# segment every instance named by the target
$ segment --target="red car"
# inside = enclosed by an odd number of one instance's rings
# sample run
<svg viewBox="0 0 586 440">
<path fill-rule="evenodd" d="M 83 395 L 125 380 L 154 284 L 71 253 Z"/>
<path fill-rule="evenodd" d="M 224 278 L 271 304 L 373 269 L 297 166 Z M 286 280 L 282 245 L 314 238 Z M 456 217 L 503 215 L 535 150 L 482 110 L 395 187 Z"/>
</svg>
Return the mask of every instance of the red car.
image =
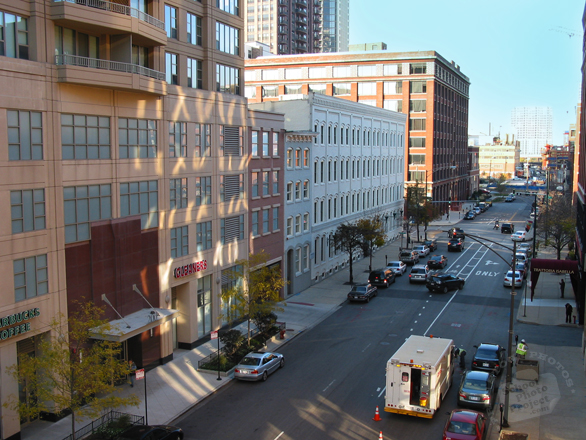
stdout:
<svg viewBox="0 0 586 440">
<path fill-rule="evenodd" d="M 486 416 L 479 412 L 471 410 L 465 410 L 457 409 L 452 411 L 444 429 L 443 440 L 483 440 L 485 437 L 488 429 Z"/>
</svg>

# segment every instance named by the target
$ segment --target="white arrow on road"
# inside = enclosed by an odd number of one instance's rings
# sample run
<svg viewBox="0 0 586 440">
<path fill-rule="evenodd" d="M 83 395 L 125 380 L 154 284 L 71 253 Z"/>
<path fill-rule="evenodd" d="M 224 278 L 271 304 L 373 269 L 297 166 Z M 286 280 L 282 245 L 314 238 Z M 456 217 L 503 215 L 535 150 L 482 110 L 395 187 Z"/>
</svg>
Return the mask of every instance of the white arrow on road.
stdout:
<svg viewBox="0 0 586 440">
<path fill-rule="evenodd" d="M 487 260 L 485 264 L 486 265 L 496 265 L 500 264 L 498 262 L 494 262 L 490 260 Z"/>
</svg>

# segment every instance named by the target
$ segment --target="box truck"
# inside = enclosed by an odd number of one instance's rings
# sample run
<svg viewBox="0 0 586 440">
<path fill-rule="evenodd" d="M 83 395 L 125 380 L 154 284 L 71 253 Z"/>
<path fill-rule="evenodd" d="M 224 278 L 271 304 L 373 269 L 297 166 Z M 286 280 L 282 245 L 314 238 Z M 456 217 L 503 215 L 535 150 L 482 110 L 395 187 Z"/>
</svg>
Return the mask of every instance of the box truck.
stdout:
<svg viewBox="0 0 586 440">
<path fill-rule="evenodd" d="M 453 381 L 454 368 L 456 363 L 456 349 L 453 340 L 425 336 L 411 335 L 390 359 L 387 363 L 386 374 L 386 380 L 385 411 L 393 413 L 404 414 L 420 417 L 431 418 L 438 409 L 441 403 Z"/>
</svg>

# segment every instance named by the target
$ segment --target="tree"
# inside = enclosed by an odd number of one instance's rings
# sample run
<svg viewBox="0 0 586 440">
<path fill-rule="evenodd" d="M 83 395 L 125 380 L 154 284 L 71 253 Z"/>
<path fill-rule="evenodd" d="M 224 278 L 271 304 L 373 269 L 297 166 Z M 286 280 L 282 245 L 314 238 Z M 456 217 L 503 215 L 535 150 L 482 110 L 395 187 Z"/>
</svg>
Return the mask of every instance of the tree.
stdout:
<svg viewBox="0 0 586 440">
<path fill-rule="evenodd" d="M 248 324 L 247 333 L 247 342 L 250 347 L 250 322 L 252 317 L 259 313 L 267 313 L 284 310 L 277 305 L 280 300 L 280 293 L 286 283 L 278 266 L 267 266 L 268 255 L 264 250 L 257 254 L 250 254 L 248 259 L 237 260 L 235 269 L 228 272 L 228 277 L 232 282 L 230 288 L 223 289 L 221 295 L 223 302 L 227 304 L 230 313 L 240 319 L 246 319 Z"/>
<path fill-rule="evenodd" d="M 353 256 L 356 251 L 362 249 L 363 238 L 361 230 L 356 223 L 341 223 L 336 229 L 336 231 L 333 236 L 334 246 L 336 250 L 344 252 L 349 255 L 349 283 L 353 285 Z"/>
<path fill-rule="evenodd" d="M 369 262 L 369 270 L 372 270 L 372 254 L 374 246 L 382 246 L 385 242 L 385 237 L 384 224 L 379 214 L 370 219 L 361 219 L 356 222 L 356 224 L 359 229 L 362 236 L 363 248 L 367 250 L 370 259 Z"/>
<path fill-rule="evenodd" d="M 574 206 L 572 206 L 570 198 L 561 195 L 557 195 L 552 198 L 541 216 L 539 217 L 537 230 L 540 237 L 545 238 L 545 242 L 546 246 L 550 246 L 556 250 L 558 260 L 561 259 L 561 252 L 565 246 L 572 242 L 575 237 L 576 215 L 576 211 Z"/>
<path fill-rule="evenodd" d="M 137 396 L 121 397 L 117 395 L 119 391 L 115 386 L 117 382 L 124 379 L 130 372 L 128 363 L 121 358 L 122 348 L 120 343 L 103 340 L 93 340 L 93 336 L 103 335 L 111 329 L 107 321 L 101 319 L 104 310 L 89 302 L 80 306 L 79 312 L 71 315 L 67 321 L 68 326 L 62 325 L 66 320 L 63 315 L 53 319 L 50 325 L 51 331 L 47 337 L 39 336 L 38 349 L 35 356 L 21 355 L 17 364 L 8 367 L 7 371 L 21 385 L 27 397 L 26 401 L 21 401 L 18 396 L 10 396 L 4 407 L 18 411 L 21 417 L 35 418 L 42 412 L 60 412 L 71 411 L 71 429 L 74 440 L 76 417 L 98 417 L 103 409 L 130 405 L 138 406 L 139 400 Z"/>
</svg>

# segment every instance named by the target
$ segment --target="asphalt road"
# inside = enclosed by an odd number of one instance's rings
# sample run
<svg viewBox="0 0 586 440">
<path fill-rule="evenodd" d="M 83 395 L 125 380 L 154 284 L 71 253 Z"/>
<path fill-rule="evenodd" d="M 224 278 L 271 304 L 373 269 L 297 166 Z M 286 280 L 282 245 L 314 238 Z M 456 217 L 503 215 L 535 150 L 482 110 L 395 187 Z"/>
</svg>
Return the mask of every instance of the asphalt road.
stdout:
<svg viewBox="0 0 586 440">
<path fill-rule="evenodd" d="M 430 335 L 454 339 L 456 345 L 468 350 L 467 363 L 469 367 L 476 343 L 489 342 L 507 346 L 511 290 L 502 286 L 507 264 L 486 247 L 467 239 L 462 253 L 447 252 L 447 234 L 438 234 L 439 248 L 434 253 L 442 253 L 450 259 L 445 270 L 467 279 L 464 289 L 443 294 L 430 294 L 424 286 L 408 283 L 408 272 L 387 289 L 379 289 L 379 295 L 368 304 L 346 304 L 320 324 L 296 338 L 281 351 L 286 356 L 286 366 L 272 375 L 267 382 L 252 383 L 233 381 L 173 423 L 184 429 L 186 439 L 213 440 L 217 439 L 260 440 L 377 439 L 381 430 L 387 439 L 425 439 L 440 438 L 448 412 L 456 407 L 456 395 L 461 373 L 457 367 L 453 386 L 435 417 L 429 420 L 383 412 L 386 362 L 410 334 Z M 524 227 L 532 200 L 518 198 L 516 202 L 497 204 L 474 220 L 459 223 L 466 232 L 512 247 L 510 236 L 491 229 L 495 219 L 514 222 L 517 229 Z M 508 261 L 512 253 L 492 242 L 491 246 Z M 377 405 L 380 409 L 382 421 L 377 422 L 372 420 Z M 514 300 L 521 301 L 522 289 Z"/>
</svg>

